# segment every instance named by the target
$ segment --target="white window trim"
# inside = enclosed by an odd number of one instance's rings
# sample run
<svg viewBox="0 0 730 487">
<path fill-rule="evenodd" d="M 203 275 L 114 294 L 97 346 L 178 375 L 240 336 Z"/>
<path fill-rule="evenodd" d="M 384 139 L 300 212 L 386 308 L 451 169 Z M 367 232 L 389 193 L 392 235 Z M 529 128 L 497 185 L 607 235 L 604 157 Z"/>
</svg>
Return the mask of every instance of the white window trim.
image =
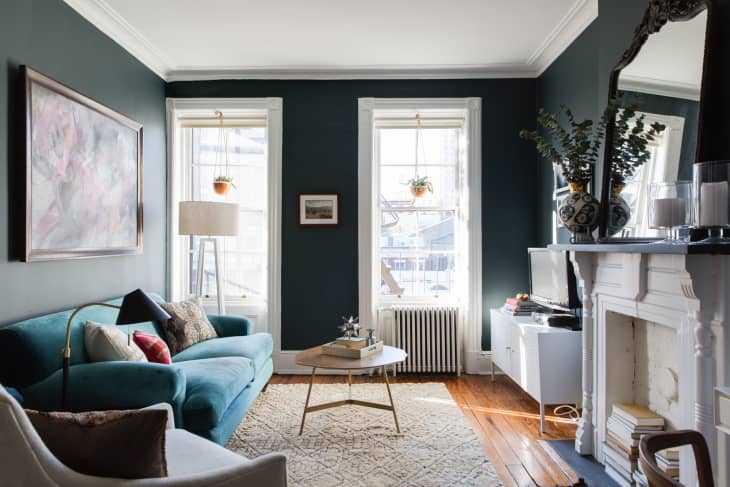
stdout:
<svg viewBox="0 0 730 487">
<path fill-rule="evenodd" d="M 179 274 L 181 253 L 178 243 L 178 207 L 177 203 L 180 199 L 182 184 L 180 180 L 182 155 L 174 151 L 178 148 L 179 128 L 178 118 L 183 114 L 190 115 L 208 113 L 217 110 L 224 112 L 247 112 L 265 114 L 268 120 L 267 127 L 267 160 L 269 188 L 268 201 L 268 275 L 266 331 L 272 334 L 274 343 L 274 361 L 276 365 L 281 349 L 281 239 L 282 163 L 283 103 L 282 98 L 167 98 L 166 103 L 167 112 L 168 216 L 168 233 L 167 288 L 172 299 L 179 299 L 187 295 L 182 288 L 182 280 Z"/>
<path fill-rule="evenodd" d="M 467 157 L 466 166 L 467 176 L 468 228 L 468 301 L 462 321 L 464 330 L 465 366 L 467 373 L 479 373 L 480 368 L 482 328 L 482 242 L 481 219 L 481 98 L 469 98 L 407 98 L 403 99 L 359 98 L 358 104 L 358 225 L 359 315 L 362 323 L 377 323 L 377 307 L 382 301 L 379 295 L 380 267 L 374 265 L 373 255 L 379 233 L 379 219 L 375 218 L 374 204 L 380 199 L 375 190 L 378 186 L 379 170 L 373 163 L 374 129 L 374 110 L 412 111 L 423 110 L 466 110 Z"/>
</svg>

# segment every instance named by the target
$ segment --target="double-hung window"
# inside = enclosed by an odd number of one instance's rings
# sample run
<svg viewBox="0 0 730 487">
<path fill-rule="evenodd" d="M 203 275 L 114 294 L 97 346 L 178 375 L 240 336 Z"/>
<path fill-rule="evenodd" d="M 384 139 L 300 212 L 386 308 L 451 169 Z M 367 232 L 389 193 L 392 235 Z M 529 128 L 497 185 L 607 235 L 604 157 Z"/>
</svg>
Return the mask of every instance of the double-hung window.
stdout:
<svg viewBox="0 0 730 487">
<path fill-rule="evenodd" d="M 206 308 L 213 310 L 219 293 L 223 294 L 228 312 L 246 314 L 254 323 L 268 326 L 268 315 L 277 315 L 270 307 L 278 298 L 278 229 L 279 225 L 281 117 L 280 100 L 170 100 L 168 112 L 171 120 L 170 224 L 170 286 L 173 299 L 183 299 L 196 293 L 198 274 L 202 272 L 202 287 L 201 298 Z M 218 268 L 222 275 L 222 289 L 217 288 L 215 255 L 207 245 L 202 269 L 198 269 L 198 251 L 202 235 L 179 235 L 177 231 L 177 202 L 190 200 L 237 203 L 239 208 L 239 232 L 238 236 L 218 237 L 217 243 L 221 258 Z M 222 176 L 232 177 L 232 184 L 224 195 L 217 193 L 213 181 Z"/>
<path fill-rule="evenodd" d="M 465 340 L 467 371 L 474 370 L 481 347 L 481 124 L 481 100 L 476 98 L 432 99 L 386 99 L 364 98 L 359 100 L 358 138 L 359 313 L 361 322 L 374 325 L 378 332 L 388 335 L 387 325 L 381 319 L 393 305 L 404 304 L 457 306 Z"/>
<path fill-rule="evenodd" d="M 463 226 L 457 223 L 463 201 L 464 150 L 465 140 L 463 115 L 448 119 L 419 113 L 417 117 L 397 119 L 384 116 L 375 120 L 374 163 L 379 170 L 377 211 L 380 221 L 379 244 L 376 251 L 379 255 L 381 279 L 379 295 L 383 298 L 446 300 L 455 298 L 459 258 L 458 244 L 462 238 Z M 419 189 L 415 184 L 420 180 L 425 185 Z"/>
</svg>

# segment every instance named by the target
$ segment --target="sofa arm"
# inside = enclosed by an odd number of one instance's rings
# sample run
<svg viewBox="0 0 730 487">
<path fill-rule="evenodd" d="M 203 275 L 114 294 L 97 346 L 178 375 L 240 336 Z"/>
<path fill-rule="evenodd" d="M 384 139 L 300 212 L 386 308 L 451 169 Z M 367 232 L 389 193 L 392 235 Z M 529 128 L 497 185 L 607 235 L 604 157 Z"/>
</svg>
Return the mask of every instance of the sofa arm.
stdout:
<svg viewBox="0 0 730 487">
<path fill-rule="evenodd" d="M 145 362 L 134 362 L 114 361 L 79 364 L 70 367 L 68 394 L 70 411 L 83 411 L 121 409 L 136 409 L 162 402 L 171 404 L 176 424 L 182 424 L 182 407 L 186 392 L 186 379 L 183 371 L 175 366 Z M 50 411 L 61 409 L 62 384 L 62 370 L 58 370 L 52 375 L 40 382 L 26 388 L 22 391 L 25 398 L 24 407 Z"/>
<path fill-rule="evenodd" d="M 250 320 L 244 316 L 230 315 L 208 315 L 208 319 L 213 326 L 220 337 L 239 336 L 244 336 L 252 334 L 252 324 Z"/>
</svg>

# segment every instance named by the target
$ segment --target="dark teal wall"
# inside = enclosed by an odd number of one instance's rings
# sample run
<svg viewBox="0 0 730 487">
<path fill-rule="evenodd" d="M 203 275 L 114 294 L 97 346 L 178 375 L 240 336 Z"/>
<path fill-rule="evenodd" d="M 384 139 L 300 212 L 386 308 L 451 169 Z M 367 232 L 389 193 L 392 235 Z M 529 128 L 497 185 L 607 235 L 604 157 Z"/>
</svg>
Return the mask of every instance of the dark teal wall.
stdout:
<svg viewBox="0 0 730 487">
<path fill-rule="evenodd" d="M 632 40 L 634 30 L 639 23 L 647 6 L 647 0 L 599 0 L 599 16 L 537 80 L 538 105 L 551 112 L 557 112 L 562 104 L 574 111 L 579 118 L 589 118 L 598 121 L 608 100 L 608 82 L 610 72 Z M 538 238 L 541 245 L 546 245 L 552 241 L 553 177 L 551 164 L 535 155 L 537 162 L 538 190 L 537 218 L 539 233 Z M 561 229 L 558 242 L 567 242 L 569 234 Z M 599 194 L 600 180 L 597 176 L 595 194 Z M 595 169 L 598 176 L 601 172 L 601 161 Z"/>
<path fill-rule="evenodd" d="M 0 75 L 0 324 L 93 300 L 121 295 L 137 287 L 165 294 L 166 189 L 164 82 L 129 54 L 77 14 L 61 0 L 1 0 L 0 5 L 0 62 L 3 69 Z M 16 117 L 19 92 L 18 65 L 25 64 L 144 124 L 144 255 L 54 262 L 22 263 L 12 259 L 9 249 L 10 237 L 9 222 L 18 218 L 17 209 L 9 204 L 11 195 L 25 183 L 14 174 L 19 163 L 17 152 L 20 141 Z"/>
<path fill-rule="evenodd" d="M 488 309 L 501 304 L 505 297 L 528 288 L 526 248 L 536 243 L 534 150 L 517 136 L 520 129 L 534 127 L 536 80 L 508 80 L 286 81 L 223 81 L 177 82 L 168 84 L 167 97 L 283 97 L 283 131 L 282 349 L 300 349 L 318 344 L 335 336 L 340 316 L 356 312 L 358 307 L 357 248 L 357 98 L 363 97 L 482 97 L 483 193 L 483 244 L 484 348 L 489 349 Z M 309 191 L 329 191 L 342 193 L 342 225 L 333 229 L 297 227 L 297 193 Z"/>
</svg>

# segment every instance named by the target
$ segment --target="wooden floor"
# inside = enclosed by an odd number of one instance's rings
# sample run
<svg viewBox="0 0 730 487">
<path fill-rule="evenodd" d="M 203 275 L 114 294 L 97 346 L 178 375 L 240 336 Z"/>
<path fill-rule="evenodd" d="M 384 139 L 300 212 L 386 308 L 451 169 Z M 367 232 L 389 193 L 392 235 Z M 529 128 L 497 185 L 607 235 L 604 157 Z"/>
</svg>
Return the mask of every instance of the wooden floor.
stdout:
<svg viewBox="0 0 730 487">
<path fill-rule="evenodd" d="M 506 486 L 567 486 L 580 485 L 579 479 L 542 440 L 575 438 L 576 424 L 571 420 L 554 416 L 552 408 L 546 408 L 546 434 L 540 433 L 538 404 L 506 376 L 497 376 L 495 383 L 487 376 L 399 375 L 391 382 L 443 382 L 466 416 L 483 444 L 485 453 L 496 469 Z M 274 375 L 269 383 L 276 384 L 307 383 L 310 377 L 305 375 Z M 318 375 L 315 383 L 345 382 L 346 376 Z M 362 382 L 382 381 L 379 377 L 353 376 L 353 383 Z"/>
</svg>

